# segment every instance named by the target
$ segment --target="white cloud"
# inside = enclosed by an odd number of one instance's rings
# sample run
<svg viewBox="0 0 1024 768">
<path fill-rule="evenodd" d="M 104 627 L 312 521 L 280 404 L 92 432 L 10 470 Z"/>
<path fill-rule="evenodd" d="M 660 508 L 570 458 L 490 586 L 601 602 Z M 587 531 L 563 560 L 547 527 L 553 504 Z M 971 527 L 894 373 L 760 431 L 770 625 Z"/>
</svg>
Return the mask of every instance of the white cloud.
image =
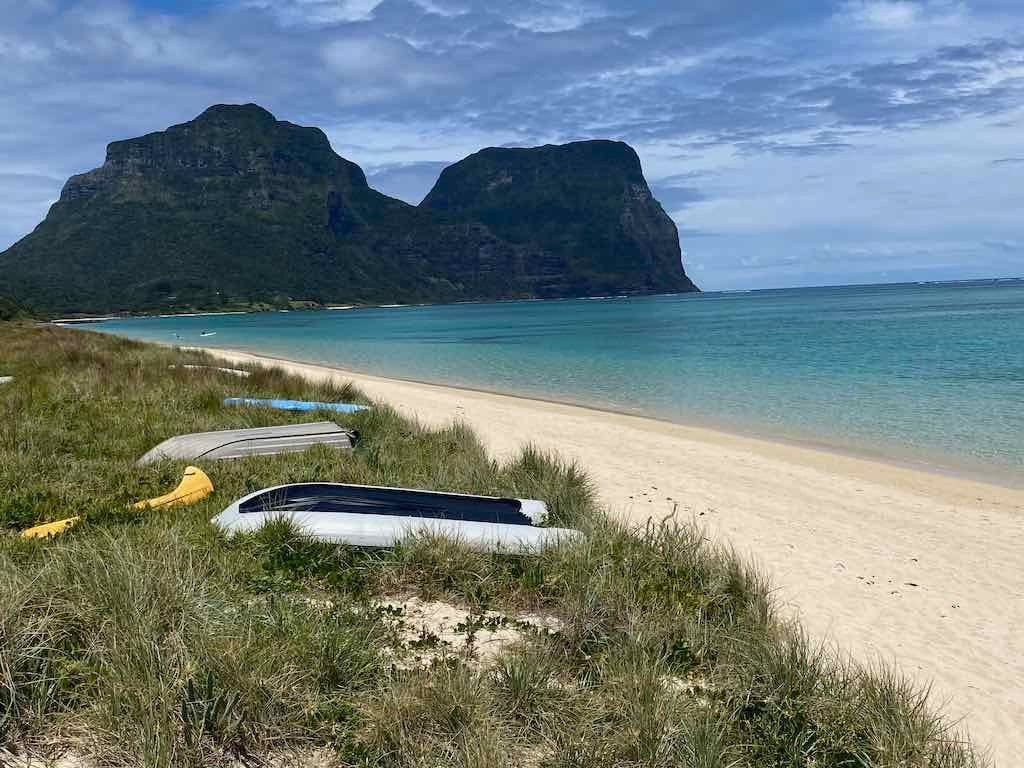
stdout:
<svg viewBox="0 0 1024 768">
<path fill-rule="evenodd" d="M 682 74 L 692 69 L 708 59 L 705 55 L 677 55 L 675 56 L 661 56 L 652 61 L 615 70 L 602 72 L 597 79 L 604 80 L 626 80 L 631 81 L 637 78 L 655 78 Z"/>
<path fill-rule="evenodd" d="M 328 25 L 364 21 L 370 19 L 382 0 L 243 0 L 243 6 L 262 9 L 274 13 L 284 24 L 297 24 Z"/>
<path fill-rule="evenodd" d="M 862 25 L 887 29 L 899 29 L 912 26 L 919 17 L 921 9 L 917 3 L 910 0 L 861 0 L 861 2 L 848 3 L 844 11 L 849 18 Z"/>
<path fill-rule="evenodd" d="M 401 93 L 442 86 L 454 80 L 454 74 L 442 58 L 417 49 L 400 38 L 370 37 L 343 37 L 328 43 L 322 49 L 322 61 L 339 82 L 335 94 L 338 105 L 349 107 L 375 103 L 396 97 Z"/>
<path fill-rule="evenodd" d="M 95 64 L 106 63 L 122 67 L 129 64 L 209 75 L 229 75 L 252 71 L 254 62 L 239 50 L 234 41 L 192 28 L 172 17 L 139 14 L 122 5 L 74 7 L 64 15 L 60 26 L 54 25 L 53 32 L 42 37 L 40 58 L 50 59 L 56 56 L 67 56 L 90 60 Z M 78 63 L 83 70 L 86 64 Z"/>
<path fill-rule="evenodd" d="M 967 10 L 959 0 L 849 0 L 842 6 L 838 15 L 840 20 L 858 26 L 883 32 L 902 32 L 917 29 L 923 26 L 941 26 L 948 27 L 966 22 Z"/>
<path fill-rule="evenodd" d="M 29 63 L 38 63 L 47 60 L 51 54 L 49 50 L 31 41 L 26 41 L 0 35 L 0 59 L 7 62 L 18 61 Z"/>
<path fill-rule="evenodd" d="M 468 13 L 467 9 L 459 5 L 448 4 L 434 0 L 412 0 L 413 4 L 421 8 L 426 12 L 447 18 L 452 18 L 464 15 Z"/>
<path fill-rule="evenodd" d="M 521 12 L 510 16 L 510 23 L 518 28 L 532 32 L 543 33 L 563 32 L 577 29 L 591 21 L 609 16 L 608 12 L 596 6 L 580 2 L 542 2 L 527 5 Z"/>
<path fill-rule="evenodd" d="M 512 131 L 482 131 L 466 124 L 455 116 L 444 120 L 412 123 L 380 120 L 345 121 L 339 124 L 326 123 L 322 125 L 336 151 L 365 167 L 431 162 L 452 162 L 476 151 L 485 146 L 497 146 L 512 143 L 519 137 Z"/>
</svg>

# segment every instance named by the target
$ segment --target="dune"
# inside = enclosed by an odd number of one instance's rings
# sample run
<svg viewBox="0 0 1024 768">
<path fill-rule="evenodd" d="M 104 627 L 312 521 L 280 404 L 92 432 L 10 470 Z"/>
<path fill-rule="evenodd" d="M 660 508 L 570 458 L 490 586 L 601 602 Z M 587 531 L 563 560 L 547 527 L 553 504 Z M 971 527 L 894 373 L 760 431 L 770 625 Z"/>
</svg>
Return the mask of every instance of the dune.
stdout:
<svg viewBox="0 0 1024 768">
<path fill-rule="evenodd" d="M 933 701 L 962 722 L 978 745 L 990 749 L 996 765 L 1014 765 L 1024 748 L 1024 616 L 1024 490 L 800 446 L 562 404 L 383 378 L 233 351 L 205 350 L 233 364 L 254 363 L 279 366 L 311 379 L 352 381 L 367 393 L 432 426 L 458 419 L 473 425 L 491 453 L 504 458 L 528 442 L 578 461 L 593 479 L 603 502 L 615 513 L 637 523 L 674 514 L 704 526 L 711 538 L 727 543 L 762 566 L 776 584 L 778 602 L 785 613 L 800 620 L 810 635 L 863 662 L 892 664 L 932 690 Z"/>
</svg>

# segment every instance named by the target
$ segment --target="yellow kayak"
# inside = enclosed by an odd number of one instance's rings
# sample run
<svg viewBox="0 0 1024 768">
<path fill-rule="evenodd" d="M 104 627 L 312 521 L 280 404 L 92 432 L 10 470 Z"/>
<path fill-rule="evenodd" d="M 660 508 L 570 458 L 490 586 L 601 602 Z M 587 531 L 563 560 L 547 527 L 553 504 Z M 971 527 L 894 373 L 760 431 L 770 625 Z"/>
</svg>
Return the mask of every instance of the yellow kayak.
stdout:
<svg viewBox="0 0 1024 768">
<path fill-rule="evenodd" d="M 135 503 L 132 508 L 139 509 L 150 509 L 167 506 L 192 504 L 204 498 L 214 490 L 212 483 L 207 475 L 200 468 L 190 466 L 185 469 L 183 478 L 175 489 L 164 495 Z"/>
<path fill-rule="evenodd" d="M 190 465 L 185 471 L 182 480 L 174 490 L 165 495 L 138 502 L 132 505 L 134 509 L 148 509 L 181 504 L 185 505 L 194 503 L 204 498 L 213 491 L 213 486 L 208 476 L 200 469 Z M 25 530 L 20 533 L 22 538 L 47 538 L 61 533 L 80 521 L 80 516 L 69 518 L 39 525 Z"/>
<path fill-rule="evenodd" d="M 22 538 L 47 538 L 58 534 L 71 527 L 81 520 L 79 516 L 73 517 L 49 523 L 43 524 L 25 530 L 20 533 Z"/>
</svg>

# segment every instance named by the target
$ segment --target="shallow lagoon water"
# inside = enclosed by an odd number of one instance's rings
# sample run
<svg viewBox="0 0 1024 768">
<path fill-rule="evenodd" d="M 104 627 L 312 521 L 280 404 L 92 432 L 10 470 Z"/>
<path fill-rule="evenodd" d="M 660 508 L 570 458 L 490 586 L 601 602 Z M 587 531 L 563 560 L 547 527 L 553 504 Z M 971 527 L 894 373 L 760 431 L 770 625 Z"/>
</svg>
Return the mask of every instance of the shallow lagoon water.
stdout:
<svg viewBox="0 0 1024 768">
<path fill-rule="evenodd" d="M 844 450 L 948 468 L 990 473 L 1012 480 L 1024 467 L 1024 281 L 981 281 L 969 283 L 840 287 L 673 296 L 538 301 L 110 320 L 90 327 L 144 340 L 230 348 L 381 375 L 558 400 L 769 437 L 812 442 Z"/>
</svg>

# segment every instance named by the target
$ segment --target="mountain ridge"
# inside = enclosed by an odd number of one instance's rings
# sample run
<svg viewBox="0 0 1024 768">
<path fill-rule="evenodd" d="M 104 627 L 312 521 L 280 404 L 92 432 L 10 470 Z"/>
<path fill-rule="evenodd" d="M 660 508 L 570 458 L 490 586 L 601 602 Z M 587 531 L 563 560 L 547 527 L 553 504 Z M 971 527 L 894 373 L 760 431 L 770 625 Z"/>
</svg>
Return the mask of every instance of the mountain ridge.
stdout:
<svg viewBox="0 0 1024 768">
<path fill-rule="evenodd" d="M 684 272 L 675 225 L 651 195 L 635 152 L 625 144 L 600 140 L 525 149 L 487 148 L 447 168 L 418 207 L 374 191 L 359 165 L 335 153 L 324 131 L 279 120 L 259 105 L 213 105 L 191 121 L 108 145 L 103 166 L 68 178 L 56 203 L 31 233 L 0 254 L 5 293 L 44 313 L 103 313 L 125 311 L 175 311 L 303 300 L 318 303 L 395 303 L 577 296 L 608 292 L 653 293 L 697 290 Z M 500 191 L 488 191 L 496 172 Z"/>
</svg>

